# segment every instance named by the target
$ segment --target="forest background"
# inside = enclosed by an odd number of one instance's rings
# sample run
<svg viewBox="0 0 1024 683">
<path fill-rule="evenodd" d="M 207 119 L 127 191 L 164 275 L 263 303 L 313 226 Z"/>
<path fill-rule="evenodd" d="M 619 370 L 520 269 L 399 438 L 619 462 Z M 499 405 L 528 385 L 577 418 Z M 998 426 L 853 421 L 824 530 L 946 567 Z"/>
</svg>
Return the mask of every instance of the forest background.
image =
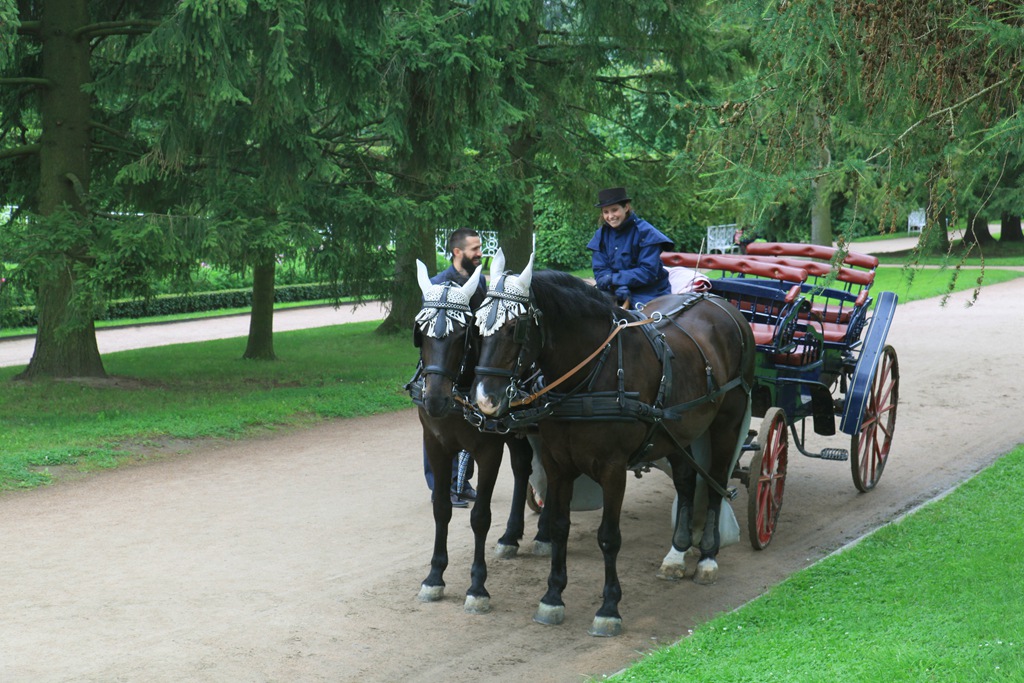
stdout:
<svg viewBox="0 0 1024 683">
<path fill-rule="evenodd" d="M 970 255 L 995 253 L 988 221 L 1000 221 L 999 243 L 1021 242 L 1021 100 L 1024 8 L 1013 2 L 817 0 L 805 1 L 505 0 L 449 2 L 441 0 L 68 0 L 58 3 L 0 0 L 0 238 L 0 315 L 20 305 L 34 306 L 38 321 L 35 354 L 20 378 L 106 376 L 93 324 L 113 299 L 206 288 L 210 270 L 251 281 L 252 317 L 245 358 L 272 360 L 274 292 L 282 280 L 324 283 L 333 297 L 383 298 L 391 303 L 380 333 L 406 332 L 421 302 L 413 271 L 416 258 L 435 265 L 435 235 L 463 226 L 496 231 L 513 269 L 523 266 L 533 248 L 549 267 L 574 268 L 587 264 L 584 245 L 598 223 L 593 200 L 600 187 L 627 185 L 639 213 L 666 232 L 681 250 L 699 250 L 708 224 L 735 223 L 768 239 L 826 244 L 863 235 L 905 230 L 908 213 L 925 206 L 927 221 L 914 257 L 945 255 L 954 266 Z M 951 246 L 944 226 L 964 225 L 964 243 Z"/>
</svg>

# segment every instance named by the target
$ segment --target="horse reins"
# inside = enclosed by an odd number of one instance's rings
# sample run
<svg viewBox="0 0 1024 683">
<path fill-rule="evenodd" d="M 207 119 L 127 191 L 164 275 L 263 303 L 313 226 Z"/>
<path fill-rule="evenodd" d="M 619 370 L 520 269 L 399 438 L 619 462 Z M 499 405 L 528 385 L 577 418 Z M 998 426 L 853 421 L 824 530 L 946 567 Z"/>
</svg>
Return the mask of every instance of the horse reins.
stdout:
<svg viewBox="0 0 1024 683">
<path fill-rule="evenodd" d="M 607 348 L 617 335 L 626 328 L 646 325 L 662 321 L 662 315 L 659 311 L 652 316 L 638 321 L 626 322 L 625 318 L 617 320 L 613 329 L 607 338 L 588 356 L 573 368 L 550 384 L 528 396 L 510 402 L 510 407 L 516 407 L 529 404 L 541 396 L 552 390 L 574 375 Z"/>
</svg>

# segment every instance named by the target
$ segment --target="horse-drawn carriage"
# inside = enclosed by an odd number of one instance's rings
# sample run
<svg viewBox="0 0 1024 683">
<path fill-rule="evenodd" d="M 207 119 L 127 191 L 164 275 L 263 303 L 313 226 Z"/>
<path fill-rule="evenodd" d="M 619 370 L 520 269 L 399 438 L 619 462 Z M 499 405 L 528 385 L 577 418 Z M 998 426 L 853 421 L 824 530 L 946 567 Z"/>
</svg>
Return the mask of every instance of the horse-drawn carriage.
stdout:
<svg viewBox="0 0 1024 683">
<path fill-rule="evenodd" d="M 817 434 L 835 434 L 834 417 L 842 415 L 841 430 L 850 434 L 854 482 L 863 491 L 876 485 L 888 455 L 898 395 L 898 368 L 894 351 L 884 343 L 897 298 L 885 292 L 871 309 L 872 258 L 828 253 L 829 258 L 847 258 L 846 265 L 821 262 L 826 252 L 792 245 L 768 245 L 761 256 L 664 255 L 667 264 L 719 269 L 725 276 L 710 280 L 711 290 L 655 299 L 641 314 L 618 308 L 594 288 L 567 274 L 532 271 L 532 260 L 520 275 L 505 274 L 502 254 L 495 257 L 487 297 L 471 316 L 467 291 L 433 290 L 420 272 L 425 305 L 416 323 L 421 346 L 420 387 L 412 392 L 420 407 L 430 464 L 445 469 L 456 443 L 440 446 L 450 433 L 439 426 L 461 402 L 467 421 L 485 432 L 498 434 L 539 432 L 547 487 L 541 536 L 550 531 L 552 567 L 547 590 L 533 619 L 546 624 L 562 623 L 570 504 L 576 481 L 584 474 L 600 484 L 602 517 L 597 539 L 606 559 L 604 598 L 590 633 L 615 636 L 622 628 L 617 606 L 621 595 L 615 564 L 620 544 L 619 521 L 627 472 L 663 462 L 675 488 L 672 545 L 659 570 L 660 578 L 679 579 L 687 572 L 685 556 L 692 547 L 701 554 L 692 578 L 701 584 L 715 581 L 719 551 L 731 477 L 739 477 L 751 492 L 748 516 L 753 547 L 765 548 L 775 530 L 788 464 L 788 428 L 798 449 L 810 456 L 837 460 L 851 457 L 843 448 L 806 453 L 803 425 L 810 416 Z M 488 610 L 483 549 L 501 444 L 496 441 L 485 454 L 472 519 L 476 543 L 466 610 Z M 421 589 L 421 600 L 442 597 L 450 503 L 441 495 L 434 502 L 436 534 L 431 570 Z M 515 503 L 505 541 L 512 544 L 521 536 L 525 481 L 518 466 Z M 763 418 L 755 439 L 749 428 L 752 414 Z M 746 467 L 739 463 L 746 452 L 752 455 Z"/>
<path fill-rule="evenodd" d="M 733 473 L 748 489 L 748 533 L 753 548 L 764 549 L 773 536 L 782 502 L 788 465 L 789 439 L 803 456 L 835 461 L 849 460 L 855 488 L 866 493 L 878 483 L 888 458 L 895 425 L 899 385 L 897 352 L 885 342 L 898 302 L 894 292 L 881 292 L 875 300 L 870 293 L 878 258 L 816 245 L 777 243 L 751 243 L 745 256 L 666 253 L 661 257 L 666 266 L 696 267 L 712 275 L 710 291 L 725 298 L 742 311 L 753 329 L 758 350 L 755 386 L 752 391 L 753 416 L 761 418 L 760 427 L 743 448 L 752 454 L 749 462 Z M 840 431 L 850 437 L 850 448 L 825 447 L 813 453 L 808 447 L 808 418 L 814 434 L 826 437 L 836 435 L 836 417 Z"/>
</svg>

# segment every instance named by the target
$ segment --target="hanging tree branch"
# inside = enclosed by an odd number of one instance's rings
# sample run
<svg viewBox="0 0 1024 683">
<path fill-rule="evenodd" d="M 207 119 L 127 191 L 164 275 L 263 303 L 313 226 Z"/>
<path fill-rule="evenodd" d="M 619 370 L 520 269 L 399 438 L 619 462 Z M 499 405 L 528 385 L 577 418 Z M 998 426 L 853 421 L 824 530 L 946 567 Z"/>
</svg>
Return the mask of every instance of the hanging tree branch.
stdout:
<svg viewBox="0 0 1024 683">
<path fill-rule="evenodd" d="M 35 85 L 48 87 L 53 85 L 52 81 L 46 78 L 30 77 L 9 77 L 7 78 L 0 78 L 0 85 Z"/>
<path fill-rule="evenodd" d="M 925 122 L 940 116 L 951 114 L 956 110 L 961 108 L 971 101 L 980 97 L 987 92 L 1008 82 L 1010 78 L 1006 77 L 978 91 L 958 102 L 936 111 L 917 121 L 909 127 L 894 140 L 892 144 L 888 145 L 866 159 L 865 162 L 870 162 L 884 154 L 908 136 L 912 131 Z"/>
<path fill-rule="evenodd" d="M 139 20 L 100 22 L 79 27 L 72 32 L 74 39 L 87 35 L 91 37 L 102 35 L 137 33 L 146 33 L 162 24 L 157 20 Z"/>
<path fill-rule="evenodd" d="M 13 148 L 0 151 L 0 159 L 11 158 L 21 156 L 25 156 L 39 153 L 41 146 L 38 144 L 29 144 Z"/>
</svg>

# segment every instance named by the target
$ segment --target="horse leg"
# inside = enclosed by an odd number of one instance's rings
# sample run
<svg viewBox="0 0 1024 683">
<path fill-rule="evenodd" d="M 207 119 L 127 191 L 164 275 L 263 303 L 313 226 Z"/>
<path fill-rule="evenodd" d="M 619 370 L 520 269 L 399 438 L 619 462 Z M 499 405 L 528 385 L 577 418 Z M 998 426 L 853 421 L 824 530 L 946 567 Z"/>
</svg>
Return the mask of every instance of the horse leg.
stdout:
<svg viewBox="0 0 1024 683">
<path fill-rule="evenodd" d="M 532 449 L 525 438 L 513 438 L 507 442 L 514 479 L 514 485 L 511 508 L 504 535 L 497 541 L 496 556 L 500 558 L 512 558 L 517 555 L 519 547 L 519 541 L 523 536 L 525 528 L 525 512 L 527 489 L 532 468 Z"/>
<path fill-rule="evenodd" d="M 548 507 L 545 505 L 539 513 L 537 534 L 534 539 L 534 555 L 544 557 L 550 557 L 551 553 L 550 514 Z"/>
<path fill-rule="evenodd" d="M 720 546 L 720 535 L 718 525 L 722 501 L 722 496 L 709 487 L 707 492 L 708 504 L 705 522 L 700 544 L 700 558 L 693 579 L 697 584 L 708 585 L 712 584 L 717 580 L 718 570 L 717 556 Z"/>
<path fill-rule="evenodd" d="M 556 625 L 563 623 L 565 610 L 562 594 L 567 584 L 567 571 L 566 566 L 567 546 L 570 524 L 570 504 L 575 477 L 570 476 L 562 472 L 549 472 L 544 510 L 548 513 L 547 518 L 551 541 L 551 562 L 547 591 L 541 600 L 533 620 L 544 625 Z"/>
<path fill-rule="evenodd" d="M 593 636 L 611 637 L 621 634 L 622 626 L 618 606 L 622 596 L 621 587 L 617 574 L 617 556 L 621 546 L 620 517 L 626 481 L 626 470 L 622 468 L 606 473 L 601 482 L 603 494 L 603 510 L 602 519 L 598 532 L 598 541 L 604 557 L 605 571 L 605 580 L 602 605 L 597 612 L 589 632 Z"/>
<path fill-rule="evenodd" d="M 694 581 L 707 586 L 717 581 L 718 570 L 717 555 L 720 549 L 720 540 L 719 522 L 723 497 L 709 484 L 707 490 L 707 511 L 700 543 L 700 557 L 694 576 Z M 729 470 L 737 444 L 738 426 L 728 425 L 728 428 L 716 422 L 711 425 L 710 436 L 711 460 L 709 473 L 722 489 L 726 488 L 730 474 Z"/>
<path fill-rule="evenodd" d="M 449 524 L 452 516 L 452 508 L 450 496 L 448 492 L 448 483 L 451 479 L 451 469 L 452 453 L 447 452 L 441 444 L 424 430 L 424 444 L 434 477 L 434 493 L 432 497 L 432 507 L 435 526 L 434 546 L 430 564 L 430 571 L 422 583 L 418 596 L 420 601 L 429 602 L 439 601 L 443 598 L 445 583 L 442 576 L 448 565 L 447 540 Z"/>
<path fill-rule="evenodd" d="M 696 482 L 695 471 L 678 458 L 672 465 L 671 472 L 676 493 L 675 525 L 671 547 L 656 575 L 659 578 L 666 580 L 681 580 L 686 572 L 685 555 L 692 545 L 692 527 Z"/>
<path fill-rule="evenodd" d="M 537 533 L 534 538 L 533 555 L 540 557 L 551 557 L 551 539 L 549 527 L 549 511 L 546 505 L 542 505 L 539 513 Z M 528 436 L 527 440 L 536 455 L 531 463 L 531 479 L 533 474 L 532 468 L 535 463 L 538 468 L 543 468 L 540 456 L 540 451 L 543 446 L 539 436 Z M 543 495 L 546 495 L 546 474 L 543 478 L 545 491 Z"/>
<path fill-rule="evenodd" d="M 471 569 L 471 585 L 467 592 L 464 607 L 466 612 L 479 614 L 490 612 L 490 597 L 485 587 L 487 575 L 486 558 L 486 537 L 491 525 L 491 502 L 496 481 L 501 462 L 504 445 L 501 441 L 491 440 L 484 446 L 478 447 L 477 452 L 472 454 L 476 462 L 478 479 L 477 496 L 471 512 L 471 526 L 475 539 L 473 563 Z"/>
</svg>

